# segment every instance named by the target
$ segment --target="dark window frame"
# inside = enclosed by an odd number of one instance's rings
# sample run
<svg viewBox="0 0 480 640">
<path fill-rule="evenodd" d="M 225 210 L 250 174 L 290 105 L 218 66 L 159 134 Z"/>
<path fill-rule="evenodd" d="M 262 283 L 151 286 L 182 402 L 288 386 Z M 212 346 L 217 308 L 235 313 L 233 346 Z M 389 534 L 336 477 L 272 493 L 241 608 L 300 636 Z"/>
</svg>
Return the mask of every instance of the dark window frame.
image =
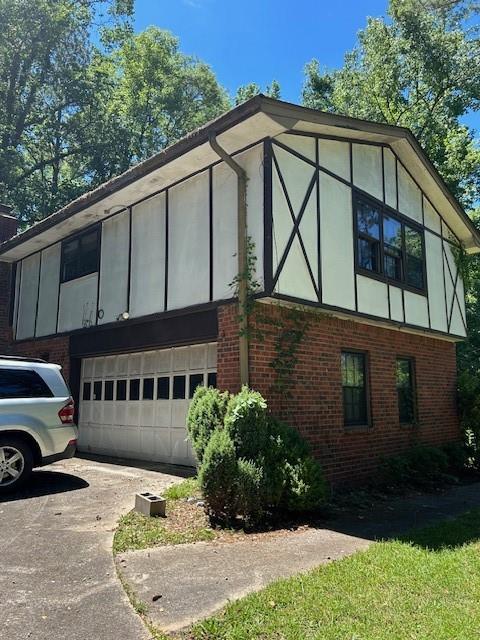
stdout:
<svg viewBox="0 0 480 640">
<path fill-rule="evenodd" d="M 418 422 L 418 402 L 417 387 L 416 364 L 415 357 L 402 355 L 397 355 L 395 359 L 395 385 L 397 396 L 397 401 L 399 421 L 401 426 L 415 426 Z M 402 419 L 401 412 L 399 392 L 399 387 L 397 379 L 397 365 L 398 361 L 407 361 L 409 364 L 411 385 L 412 405 L 412 419 Z"/>
<path fill-rule="evenodd" d="M 424 226 L 393 209 L 384 203 L 355 189 L 352 189 L 353 203 L 354 246 L 355 266 L 355 273 L 381 281 L 414 293 L 426 296 L 428 295 L 425 239 Z M 387 275 L 385 271 L 385 255 L 390 255 L 389 250 L 385 251 L 384 234 L 384 218 L 389 218 L 401 224 L 401 279 L 396 279 Z M 405 237 L 405 226 L 420 234 L 421 239 L 422 257 L 423 286 L 420 288 L 408 283 L 406 279 L 407 275 L 407 257 Z M 373 207 L 378 211 L 380 219 L 379 226 L 379 240 L 373 239 L 358 230 L 357 203 L 364 203 Z M 369 270 L 361 266 L 359 262 L 359 242 L 362 238 L 370 242 L 378 242 L 379 267 L 378 271 Z"/>
<path fill-rule="evenodd" d="M 341 349 L 340 354 L 340 376 L 342 400 L 343 425 L 345 430 L 371 429 L 373 425 L 372 420 L 371 401 L 370 370 L 370 358 L 368 352 L 353 348 L 347 347 Z M 350 354 L 362 356 L 364 360 L 364 384 L 366 420 L 355 422 L 348 422 L 345 417 L 344 387 L 343 383 L 342 360 L 342 354 Z"/>
<path fill-rule="evenodd" d="M 101 231 L 100 225 L 96 225 L 92 227 L 71 236 L 62 241 L 61 250 L 60 279 L 61 283 L 72 281 L 99 271 L 100 261 Z M 76 252 L 80 254 L 76 259 L 81 261 L 82 245 L 82 240 L 87 237 L 94 234 L 96 235 L 96 258 L 95 263 L 92 267 L 80 269 L 73 275 L 65 275 L 65 268 L 67 263 L 66 254 L 68 245 L 72 242 L 77 242 L 80 244 Z"/>
</svg>

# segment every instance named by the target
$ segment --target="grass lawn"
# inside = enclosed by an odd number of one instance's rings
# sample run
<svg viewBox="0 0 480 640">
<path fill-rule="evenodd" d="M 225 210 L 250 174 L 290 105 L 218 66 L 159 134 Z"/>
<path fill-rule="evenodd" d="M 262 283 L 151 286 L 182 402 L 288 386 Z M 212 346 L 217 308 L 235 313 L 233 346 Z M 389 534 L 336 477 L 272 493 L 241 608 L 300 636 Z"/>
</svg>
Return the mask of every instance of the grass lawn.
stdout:
<svg viewBox="0 0 480 640">
<path fill-rule="evenodd" d="M 167 518 L 158 517 L 154 518 L 144 516 L 134 511 L 129 512 L 120 519 L 114 536 L 113 551 L 115 555 L 128 550 L 137 550 L 167 544 L 178 544 L 209 540 L 215 538 L 215 533 L 211 528 L 202 509 L 191 503 L 186 503 L 186 498 L 193 496 L 200 498 L 196 479 L 191 478 L 170 487 L 164 492 L 164 496 L 167 500 Z"/>
<path fill-rule="evenodd" d="M 453 521 L 415 531 L 400 540 L 374 544 L 366 551 L 318 568 L 307 574 L 279 581 L 262 591 L 230 604 L 221 614 L 196 625 L 183 637 L 198 640 L 250 640 L 254 639 L 301 640 L 478 640 L 480 634 L 480 510 L 474 510 Z"/>
</svg>

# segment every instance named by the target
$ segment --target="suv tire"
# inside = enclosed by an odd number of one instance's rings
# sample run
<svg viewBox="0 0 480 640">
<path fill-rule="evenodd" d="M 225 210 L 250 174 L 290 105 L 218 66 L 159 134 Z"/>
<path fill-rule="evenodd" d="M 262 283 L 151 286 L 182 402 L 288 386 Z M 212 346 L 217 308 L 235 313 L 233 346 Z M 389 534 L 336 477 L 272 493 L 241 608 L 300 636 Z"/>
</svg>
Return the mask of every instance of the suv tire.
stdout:
<svg viewBox="0 0 480 640">
<path fill-rule="evenodd" d="M 29 479 L 32 471 L 33 463 L 33 455 L 30 446 L 22 439 L 13 435 L 5 434 L 7 435 L 0 435 L 0 495 L 16 490 L 23 486 Z"/>
</svg>

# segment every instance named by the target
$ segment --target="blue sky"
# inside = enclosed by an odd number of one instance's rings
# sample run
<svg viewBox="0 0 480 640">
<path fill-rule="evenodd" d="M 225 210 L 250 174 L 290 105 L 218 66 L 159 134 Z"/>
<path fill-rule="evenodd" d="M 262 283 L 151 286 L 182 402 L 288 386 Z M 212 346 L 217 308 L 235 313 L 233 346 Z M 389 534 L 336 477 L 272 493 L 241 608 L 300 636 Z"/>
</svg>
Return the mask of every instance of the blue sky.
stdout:
<svg viewBox="0 0 480 640">
<path fill-rule="evenodd" d="M 239 85 L 257 81 L 262 87 L 273 79 L 279 80 L 282 88 L 282 99 L 299 103 L 305 63 L 315 57 L 325 66 L 341 66 L 344 52 L 354 46 L 357 31 L 365 25 L 367 15 L 384 15 L 387 3 L 383 0 L 342 0 L 335 2 L 323 0 L 242 0 L 238 3 L 231 0 L 136 0 L 136 30 L 141 30 L 152 24 L 168 29 L 180 38 L 180 45 L 183 52 L 196 55 L 212 66 L 221 84 L 234 94 Z"/>
<path fill-rule="evenodd" d="M 262 88 L 274 79 L 280 81 L 283 100 L 300 103 L 304 64 L 316 57 L 323 66 L 330 68 L 342 66 L 344 53 L 354 47 L 357 32 L 365 26 L 367 16 L 380 16 L 386 14 L 387 0 L 243 0 L 236 2 L 229 0 L 136 0 L 135 30 L 140 31 L 152 24 L 169 30 L 179 37 L 181 50 L 186 53 L 196 55 L 212 67 L 219 81 L 233 95 L 238 86 L 250 82 L 257 82 Z M 476 114 L 465 119 L 469 125 L 480 129 L 480 116 Z"/>
</svg>

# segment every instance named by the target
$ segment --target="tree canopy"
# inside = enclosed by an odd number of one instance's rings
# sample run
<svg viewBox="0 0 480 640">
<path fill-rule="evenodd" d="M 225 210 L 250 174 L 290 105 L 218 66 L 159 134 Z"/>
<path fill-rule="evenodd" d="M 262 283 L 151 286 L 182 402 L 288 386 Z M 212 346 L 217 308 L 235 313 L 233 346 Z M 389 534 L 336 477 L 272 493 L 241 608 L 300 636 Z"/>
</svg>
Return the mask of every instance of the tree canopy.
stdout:
<svg viewBox="0 0 480 640">
<path fill-rule="evenodd" d="M 480 181 L 480 151 L 471 130 L 460 119 L 471 110 L 478 110 L 480 105 L 480 44 L 477 28 L 471 17 L 477 8 L 475 3 L 444 0 L 390 0 L 388 18 L 369 18 L 365 29 L 359 33 L 357 46 L 346 54 L 343 67 L 333 71 L 324 70 L 316 59 L 307 64 L 303 100 L 307 106 L 370 120 L 409 127 L 417 137 L 452 191 L 467 208 L 478 202 Z"/>
<path fill-rule="evenodd" d="M 33 12 L 31 0 L 0 0 L 0 23 L 3 27 L 0 42 L 0 200 L 12 204 L 25 224 L 43 217 L 72 199 L 155 152 L 228 109 L 229 101 L 210 68 L 204 63 L 180 52 L 178 38 L 154 26 L 136 35 L 132 30 L 133 0 L 37 0 Z"/>
</svg>

